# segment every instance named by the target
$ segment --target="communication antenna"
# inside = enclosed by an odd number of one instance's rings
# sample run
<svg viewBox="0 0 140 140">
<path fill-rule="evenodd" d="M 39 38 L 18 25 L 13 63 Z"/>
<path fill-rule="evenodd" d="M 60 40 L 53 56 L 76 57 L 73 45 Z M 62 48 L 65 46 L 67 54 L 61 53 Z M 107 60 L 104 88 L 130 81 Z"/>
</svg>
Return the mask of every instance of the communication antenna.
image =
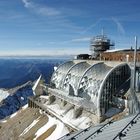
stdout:
<svg viewBox="0 0 140 140">
<path fill-rule="evenodd" d="M 104 28 L 102 28 L 101 33 L 102 36 L 104 36 Z"/>
<path fill-rule="evenodd" d="M 133 75 L 134 79 L 133 80 L 133 86 L 135 92 L 136 84 L 136 63 L 137 59 L 136 61 L 137 57 L 137 36 L 135 36 L 135 44 L 134 57 L 134 70 Z"/>
</svg>

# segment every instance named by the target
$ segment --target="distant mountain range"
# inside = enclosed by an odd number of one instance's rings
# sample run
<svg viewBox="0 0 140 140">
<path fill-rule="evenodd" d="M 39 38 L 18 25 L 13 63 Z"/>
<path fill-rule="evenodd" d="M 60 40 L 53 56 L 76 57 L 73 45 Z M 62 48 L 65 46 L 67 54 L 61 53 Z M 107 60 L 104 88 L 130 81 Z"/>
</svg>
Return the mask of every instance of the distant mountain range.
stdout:
<svg viewBox="0 0 140 140">
<path fill-rule="evenodd" d="M 43 75 L 42 76 L 45 80 L 48 84 L 51 77 L 53 70 L 54 66 L 57 66 L 67 60 L 69 58 L 44 58 L 46 57 L 40 58 L 35 58 L 29 57 L 31 58 L 26 58 L 22 57 L 24 58 L 1 58 L 0 61 L 0 88 L 12 88 L 19 85 L 23 84 L 28 81 L 33 81 L 39 77 L 39 75 Z"/>
<path fill-rule="evenodd" d="M 46 58 L 40 59 L 30 59 L 16 58 L 12 59 L 6 58 L 8 59 L 0 59 L 0 88 L 11 89 L 7 91 L 0 89 L 0 120 L 5 118 L 5 117 L 9 116 L 14 113 L 18 110 L 23 106 L 27 104 L 27 99 L 29 96 L 33 96 L 32 86 L 31 82 L 27 82 L 29 81 L 33 81 L 37 79 L 41 74 L 44 79 L 45 79 L 46 83 L 49 83 L 50 79 L 54 69 L 54 66 L 57 66 L 67 60 L 63 59 L 50 59 Z M 10 88 L 18 89 L 14 91 L 12 94 L 12 89 Z M 24 83 L 24 86 L 20 86 L 18 85 L 23 85 Z M 26 86 L 25 84 L 26 82 Z"/>
</svg>

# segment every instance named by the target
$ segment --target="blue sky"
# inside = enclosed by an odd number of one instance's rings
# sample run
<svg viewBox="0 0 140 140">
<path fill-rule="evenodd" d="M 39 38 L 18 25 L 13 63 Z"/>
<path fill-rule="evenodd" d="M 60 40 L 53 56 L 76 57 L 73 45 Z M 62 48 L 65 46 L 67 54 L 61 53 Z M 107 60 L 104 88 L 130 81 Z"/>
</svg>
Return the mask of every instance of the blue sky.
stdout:
<svg viewBox="0 0 140 140">
<path fill-rule="evenodd" d="M 134 36 L 137 35 L 140 41 L 140 7 L 140 0 L 0 0 L 0 55 L 64 55 L 84 53 L 89 53 L 89 45 L 90 38 L 101 33 L 101 29 L 104 28 L 104 33 L 116 43 L 115 48 L 129 48 L 134 45 Z"/>
</svg>

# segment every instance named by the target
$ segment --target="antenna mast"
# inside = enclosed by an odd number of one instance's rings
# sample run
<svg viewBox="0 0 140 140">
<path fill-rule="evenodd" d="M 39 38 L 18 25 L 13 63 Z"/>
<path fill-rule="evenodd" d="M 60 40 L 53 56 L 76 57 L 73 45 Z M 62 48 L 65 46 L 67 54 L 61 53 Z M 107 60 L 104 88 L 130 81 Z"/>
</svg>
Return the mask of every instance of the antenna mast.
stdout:
<svg viewBox="0 0 140 140">
<path fill-rule="evenodd" d="M 134 65 L 133 78 L 133 86 L 135 92 L 136 84 L 136 68 L 137 54 L 137 36 L 135 36 L 135 44 L 134 57 Z"/>
<path fill-rule="evenodd" d="M 104 28 L 102 28 L 101 33 L 102 36 L 104 36 Z"/>
</svg>

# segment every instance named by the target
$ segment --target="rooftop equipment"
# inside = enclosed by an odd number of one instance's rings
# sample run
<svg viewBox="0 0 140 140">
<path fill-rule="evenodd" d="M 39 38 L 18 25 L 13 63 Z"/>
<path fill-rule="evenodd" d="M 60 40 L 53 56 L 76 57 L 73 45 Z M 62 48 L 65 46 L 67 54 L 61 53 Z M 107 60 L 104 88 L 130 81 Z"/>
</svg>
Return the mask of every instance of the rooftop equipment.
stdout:
<svg viewBox="0 0 140 140">
<path fill-rule="evenodd" d="M 105 51 L 110 49 L 112 45 L 113 46 L 116 45 L 112 42 L 111 41 L 106 35 L 105 36 L 102 30 L 102 34 L 94 37 L 91 39 L 90 46 L 91 54 L 93 59 L 95 59 L 99 57 L 101 53 Z"/>
</svg>

